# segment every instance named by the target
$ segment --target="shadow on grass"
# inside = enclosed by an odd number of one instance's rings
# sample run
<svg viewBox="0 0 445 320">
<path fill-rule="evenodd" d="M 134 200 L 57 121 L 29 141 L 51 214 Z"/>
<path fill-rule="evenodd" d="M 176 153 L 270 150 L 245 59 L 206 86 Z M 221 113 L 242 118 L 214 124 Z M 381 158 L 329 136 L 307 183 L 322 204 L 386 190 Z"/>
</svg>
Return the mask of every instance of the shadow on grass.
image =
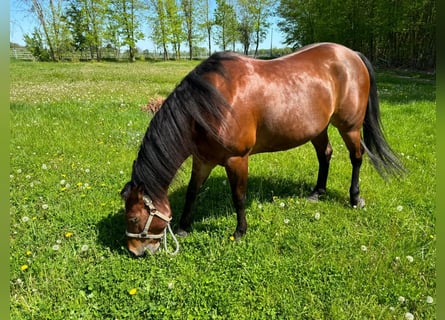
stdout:
<svg viewBox="0 0 445 320">
<path fill-rule="evenodd" d="M 98 232 L 98 242 L 103 246 L 108 248 L 112 251 L 121 254 L 129 254 L 126 248 L 126 240 L 125 231 L 126 229 L 124 217 L 124 208 L 115 213 L 111 213 L 106 217 L 98 222 L 97 226 Z"/>
<path fill-rule="evenodd" d="M 227 216 L 227 212 L 235 212 L 231 198 L 231 191 L 226 177 L 213 177 L 211 176 L 203 186 L 197 198 L 193 212 L 193 222 L 192 227 L 194 231 L 199 231 L 203 230 L 200 221 L 207 217 Z M 313 188 L 313 184 L 306 181 L 296 181 L 286 178 L 249 176 L 246 204 L 246 208 L 251 207 L 253 202 L 266 203 L 270 203 L 274 201 L 274 197 L 282 198 L 293 197 L 304 199 L 309 195 Z M 121 254 L 128 254 L 126 247 L 125 225 L 124 216 L 124 208 L 115 213 L 111 213 L 97 224 L 99 234 L 98 239 L 99 243 L 114 252 Z M 178 225 L 184 204 L 187 185 L 185 185 L 168 194 L 173 213 L 172 226 L 174 227 Z M 338 206 L 344 207 L 346 202 L 347 192 L 340 192 L 336 190 L 328 189 L 327 193 L 321 201 L 327 201 L 331 202 L 333 207 Z M 206 223 L 205 229 L 208 233 L 219 228 L 216 226 L 212 226 Z"/>
</svg>

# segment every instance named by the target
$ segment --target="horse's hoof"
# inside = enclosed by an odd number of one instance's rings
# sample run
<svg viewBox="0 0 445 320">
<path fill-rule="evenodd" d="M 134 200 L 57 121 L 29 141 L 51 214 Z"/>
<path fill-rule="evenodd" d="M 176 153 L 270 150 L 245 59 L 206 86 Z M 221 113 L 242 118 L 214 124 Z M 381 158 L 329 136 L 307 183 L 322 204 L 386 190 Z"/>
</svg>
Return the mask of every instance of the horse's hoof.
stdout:
<svg viewBox="0 0 445 320">
<path fill-rule="evenodd" d="M 312 192 L 307 198 L 308 201 L 314 203 L 319 201 L 322 196 L 326 193 L 326 191 L 322 189 L 317 189 L 317 188 L 312 191 Z"/>
<path fill-rule="evenodd" d="M 178 228 L 175 233 L 180 237 L 184 237 L 183 238 L 188 236 L 188 232 L 181 228 Z"/>
<path fill-rule="evenodd" d="M 313 203 L 318 202 L 319 198 L 319 194 L 318 193 L 314 193 L 310 195 L 307 198 L 308 201 Z"/>
<path fill-rule="evenodd" d="M 365 207 L 365 200 L 363 198 L 359 197 L 357 198 L 359 199 L 357 199 L 355 204 L 351 205 L 353 206 L 353 208 L 361 209 Z"/>
<path fill-rule="evenodd" d="M 245 234 L 245 232 L 239 231 L 238 230 L 229 238 L 235 240 L 240 240 Z"/>
</svg>

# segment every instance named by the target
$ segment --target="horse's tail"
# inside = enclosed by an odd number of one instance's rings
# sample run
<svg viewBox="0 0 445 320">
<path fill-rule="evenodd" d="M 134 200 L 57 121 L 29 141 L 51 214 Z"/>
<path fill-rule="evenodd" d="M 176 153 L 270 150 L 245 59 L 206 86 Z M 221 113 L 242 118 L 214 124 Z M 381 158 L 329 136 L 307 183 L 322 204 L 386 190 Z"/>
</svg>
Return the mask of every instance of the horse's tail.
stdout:
<svg viewBox="0 0 445 320">
<path fill-rule="evenodd" d="M 383 131 L 380 116 L 380 112 L 375 75 L 372 65 L 368 59 L 362 54 L 358 52 L 358 54 L 366 66 L 370 77 L 370 89 L 369 98 L 363 125 L 363 138 L 362 145 L 368 154 L 373 165 L 382 177 L 386 179 L 390 175 L 402 176 L 405 172 L 405 168 L 399 159 L 392 150 L 386 140 Z"/>
</svg>

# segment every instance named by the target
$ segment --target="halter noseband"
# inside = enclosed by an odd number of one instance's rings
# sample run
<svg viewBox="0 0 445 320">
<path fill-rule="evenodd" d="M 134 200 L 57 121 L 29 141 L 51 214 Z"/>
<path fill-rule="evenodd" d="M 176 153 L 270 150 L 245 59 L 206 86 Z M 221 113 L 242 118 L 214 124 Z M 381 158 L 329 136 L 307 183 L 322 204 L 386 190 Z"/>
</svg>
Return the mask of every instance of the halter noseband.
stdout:
<svg viewBox="0 0 445 320">
<path fill-rule="evenodd" d="M 143 198 L 144 203 L 148 208 L 149 217 L 148 218 L 144 228 L 142 232 L 138 233 L 133 233 L 126 231 L 126 236 L 128 237 L 140 239 L 157 239 L 162 240 L 165 236 L 164 243 L 164 247 L 168 254 L 174 255 L 178 253 L 179 249 L 179 244 L 171 228 L 170 224 L 171 218 L 157 210 L 152 201 L 148 196 L 144 195 Z M 149 234 L 148 231 L 154 216 L 156 216 L 165 221 L 167 225 L 161 233 L 157 234 Z M 167 229 L 171 234 L 176 246 L 175 252 L 169 252 L 167 248 Z"/>
</svg>

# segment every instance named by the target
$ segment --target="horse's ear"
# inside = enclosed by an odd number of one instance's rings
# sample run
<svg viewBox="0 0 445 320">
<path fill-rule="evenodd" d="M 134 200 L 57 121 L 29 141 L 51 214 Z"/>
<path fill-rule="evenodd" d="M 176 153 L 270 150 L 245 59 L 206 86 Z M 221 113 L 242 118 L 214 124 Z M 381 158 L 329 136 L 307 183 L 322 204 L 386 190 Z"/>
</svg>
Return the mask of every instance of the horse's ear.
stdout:
<svg viewBox="0 0 445 320">
<path fill-rule="evenodd" d="M 126 184 L 122 190 L 121 190 L 120 194 L 122 199 L 125 201 L 127 200 L 133 188 L 133 184 L 131 181 L 127 183 Z"/>
</svg>

